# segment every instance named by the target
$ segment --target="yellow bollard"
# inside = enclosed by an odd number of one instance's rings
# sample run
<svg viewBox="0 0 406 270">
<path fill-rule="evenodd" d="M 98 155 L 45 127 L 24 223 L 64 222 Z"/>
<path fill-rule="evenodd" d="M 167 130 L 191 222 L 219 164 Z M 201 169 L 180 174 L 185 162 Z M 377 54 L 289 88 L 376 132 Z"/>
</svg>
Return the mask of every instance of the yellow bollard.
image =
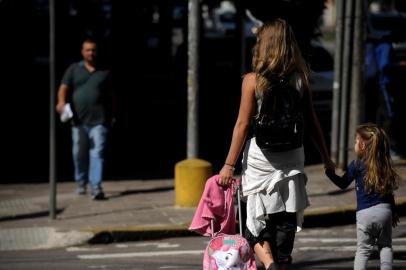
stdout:
<svg viewBox="0 0 406 270">
<path fill-rule="evenodd" d="M 212 166 L 210 162 L 204 160 L 198 159 L 187 159 L 177 163 L 175 166 L 175 205 L 183 207 L 196 207 L 198 204 L 201 196 L 203 192 L 206 180 L 212 175 Z"/>
</svg>

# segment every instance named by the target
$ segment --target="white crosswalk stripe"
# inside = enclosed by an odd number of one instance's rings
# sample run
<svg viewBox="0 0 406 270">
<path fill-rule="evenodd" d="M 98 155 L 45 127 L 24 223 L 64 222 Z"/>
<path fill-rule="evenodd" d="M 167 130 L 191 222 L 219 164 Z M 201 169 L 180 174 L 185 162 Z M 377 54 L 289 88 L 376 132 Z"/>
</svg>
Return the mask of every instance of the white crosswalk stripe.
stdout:
<svg viewBox="0 0 406 270">
<path fill-rule="evenodd" d="M 295 245 L 294 252 L 301 251 L 317 251 L 340 252 L 355 252 L 357 245 L 357 239 L 354 237 L 303 237 L 303 234 L 302 237 L 297 237 L 295 240 Z M 406 238 L 394 238 L 392 241 L 392 247 L 395 252 L 404 252 L 406 247 Z M 307 235 L 311 236 L 315 235 L 315 231 L 314 231 L 307 234 Z"/>
<path fill-rule="evenodd" d="M 199 255 L 203 254 L 203 250 L 179 250 L 177 251 L 161 251 L 139 252 L 122 253 L 100 254 L 96 254 L 80 255 L 76 256 L 80 259 L 110 259 L 115 258 L 113 259 L 123 258 L 144 257 L 164 256 L 185 255 Z"/>
<path fill-rule="evenodd" d="M 340 246 L 336 245 L 338 246 L 322 246 L 302 247 L 294 248 L 294 250 L 299 251 L 324 251 L 343 252 L 355 252 L 356 250 L 356 245 L 348 246 Z M 406 245 L 393 245 L 393 250 L 396 252 L 405 252 L 406 250 Z"/>
<path fill-rule="evenodd" d="M 186 250 L 188 249 L 178 249 L 181 245 L 177 243 L 159 242 L 141 242 L 129 245 L 117 245 L 117 249 L 132 248 L 141 249 L 142 251 L 135 250 L 130 252 L 114 253 L 104 253 L 97 248 L 93 249 L 69 248 L 69 252 L 78 252 L 77 258 L 84 260 L 113 259 L 143 257 L 166 256 L 189 255 L 201 256 L 204 252 L 204 248 L 198 250 L 194 249 Z M 310 252 L 314 251 L 346 253 L 353 253 L 356 251 L 357 243 L 357 239 L 354 237 L 327 237 L 322 233 L 323 237 L 312 237 L 316 234 L 310 233 L 305 236 L 297 237 L 295 240 L 295 246 L 293 252 Z M 406 252 L 406 238 L 401 237 L 393 239 L 393 250 L 396 252 Z M 202 239 L 203 246 L 206 246 L 206 239 Z M 146 248 L 150 249 L 148 251 L 142 250 Z M 98 250 L 97 254 L 93 252 Z M 91 254 L 86 252 L 90 252 L 93 251 Z"/>
<path fill-rule="evenodd" d="M 355 238 L 299 238 L 295 241 L 302 243 L 313 243 L 317 242 L 324 243 L 356 243 L 357 239 Z M 394 243 L 398 243 L 405 242 L 406 244 L 406 238 L 395 238 L 391 241 Z"/>
</svg>

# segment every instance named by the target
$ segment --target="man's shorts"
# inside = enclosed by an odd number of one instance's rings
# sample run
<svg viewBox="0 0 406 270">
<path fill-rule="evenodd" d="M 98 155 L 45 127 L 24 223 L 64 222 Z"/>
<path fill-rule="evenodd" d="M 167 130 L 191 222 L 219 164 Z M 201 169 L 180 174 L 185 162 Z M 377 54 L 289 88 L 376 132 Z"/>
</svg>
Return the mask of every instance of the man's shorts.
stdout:
<svg viewBox="0 0 406 270">
<path fill-rule="evenodd" d="M 255 237 L 246 227 L 245 233 L 245 237 L 249 243 L 252 248 L 253 248 L 255 244 L 265 241 L 269 243 L 271 247 L 272 254 L 274 261 L 280 264 L 290 264 L 292 260 L 291 255 L 293 248 L 295 236 L 297 225 L 296 213 L 281 212 L 273 214 L 270 214 L 268 220 L 266 220 L 266 227 L 260 233 L 258 237 Z"/>
</svg>

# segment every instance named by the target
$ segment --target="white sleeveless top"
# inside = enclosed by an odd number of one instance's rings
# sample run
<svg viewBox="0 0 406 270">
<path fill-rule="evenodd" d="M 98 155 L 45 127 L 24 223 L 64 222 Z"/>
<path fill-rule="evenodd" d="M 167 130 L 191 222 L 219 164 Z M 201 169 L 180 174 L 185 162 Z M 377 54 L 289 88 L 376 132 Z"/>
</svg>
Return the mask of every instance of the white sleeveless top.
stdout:
<svg viewBox="0 0 406 270">
<path fill-rule="evenodd" d="M 309 206 L 309 203 L 305 186 L 307 181 L 304 171 L 304 151 L 303 146 L 292 150 L 280 152 L 273 152 L 261 150 L 257 145 L 254 137 L 247 141 L 244 150 L 242 164 L 242 185 L 243 195 L 247 201 L 247 227 L 254 236 L 258 236 L 261 231 L 265 228 L 265 220 L 268 214 L 284 211 L 297 213 L 298 229 L 300 231 L 303 220 L 303 213 L 305 208 Z M 302 83 L 299 76 L 295 76 L 292 80 L 298 90 L 303 93 Z M 256 92 L 258 111 L 262 101 L 259 95 Z"/>
</svg>

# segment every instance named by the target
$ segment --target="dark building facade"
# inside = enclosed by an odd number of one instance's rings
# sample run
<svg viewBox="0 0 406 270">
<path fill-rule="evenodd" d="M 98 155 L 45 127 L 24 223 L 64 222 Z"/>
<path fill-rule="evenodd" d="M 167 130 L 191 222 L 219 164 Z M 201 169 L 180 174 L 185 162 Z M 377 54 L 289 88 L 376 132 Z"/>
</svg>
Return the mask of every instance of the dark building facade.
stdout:
<svg viewBox="0 0 406 270">
<path fill-rule="evenodd" d="M 72 62 L 80 59 L 80 46 L 84 38 L 91 37 L 100 41 L 100 53 L 104 62 L 110 66 L 114 77 L 114 86 L 118 101 L 118 115 L 116 124 L 112 130 L 106 156 L 106 179 L 144 179 L 162 177 L 173 177 L 175 163 L 186 158 L 187 76 L 187 1 L 123 1 L 101 0 L 57 0 L 56 5 L 56 80 L 58 85 L 65 69 Z M 0 88 L 4 94 L 2 100 L 2 151 L 5 155 L 0 178 L 2 182 L 48 182 L 49 124 L 49 30 L 48 1 L 42 0 L 0 1 L 0 31 L 2 35 Z M 239 105 L 241 77 L 244 71 L 249 70 L 249 61 L 242 66 L 241 40 L 238 16 L 226 17 L 221 31 L 209 23 L 220 1 L 203 1 L 202 10 L 208 16 L 202 18 L 199 74 L 200 80 L 199 157 L 212 162 L 215 171 L 219 169 L 226 155 Z M 73 172 L 71 154 L 69 125 L 56 122 L 57 159 L 57 173 L 59 181 L 71 180 Z M 247 39 L 245 59 L 249 60 L 252 41 Z M 242 8 L 243 4 L 237 3 L 236 8 Z M 320 15 L 324 7 L 320 6 Z"/>
</svg>

